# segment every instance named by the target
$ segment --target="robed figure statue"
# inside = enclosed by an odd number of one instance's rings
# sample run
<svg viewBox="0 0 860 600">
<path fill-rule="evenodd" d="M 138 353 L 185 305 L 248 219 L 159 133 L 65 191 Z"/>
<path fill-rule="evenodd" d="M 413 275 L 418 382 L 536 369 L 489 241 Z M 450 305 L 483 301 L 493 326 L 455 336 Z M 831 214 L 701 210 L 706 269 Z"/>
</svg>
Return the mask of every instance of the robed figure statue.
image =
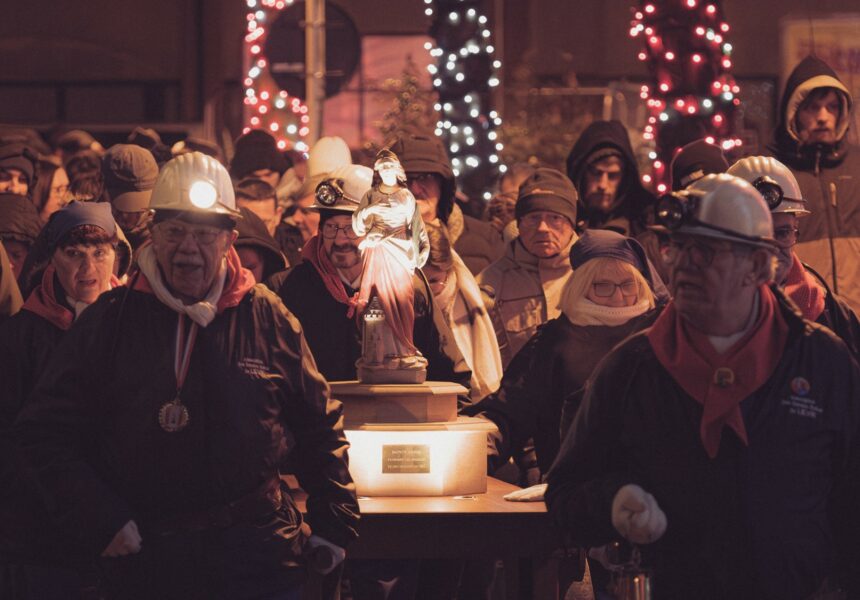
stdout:
<svg viewBox="0 0 860 600">
<path fill-rule="evenodd" d="M 407 187 L 405 173 L 396 155 L 384 148 L 378 153 L 374 166 L 374 182 L 372 188 L 365 194 L 352 218 L 352 226 L 358 236 L 365 236 L 359 246 L 363 262 L 360 288 L 358 293 L 357 308 L 364 321 L 362 355 L 357 362 L 358 378 L 362 383 L 422 383 L 426 378 L 427 361 L 413 344 L 414 306 L 413 274 L 415 269 L 424 266 L 429 254 L 429 241 L 414 197 Z"/>
</svg>

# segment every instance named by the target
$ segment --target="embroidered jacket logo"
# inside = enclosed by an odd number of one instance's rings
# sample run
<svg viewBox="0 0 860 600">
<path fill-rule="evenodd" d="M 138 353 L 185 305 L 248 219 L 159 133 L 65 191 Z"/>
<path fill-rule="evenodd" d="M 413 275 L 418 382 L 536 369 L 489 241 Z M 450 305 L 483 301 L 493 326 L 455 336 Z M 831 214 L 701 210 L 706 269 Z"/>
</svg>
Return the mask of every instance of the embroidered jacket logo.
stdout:
<svg viewBox="0 0 860 600">
<path fill-rule="evenodd" d="M 271 374 L 267 364 L 258 358 L 253 358 L 247 357 L 245 358 L 240 358 L 237 362 L 237 367 L 241 369 L 245 374 L 253 378 L 257 379 L 269 377 Z"/>
<path fill-rule="evenodd" d="M 795 377 L 790 383 L 791 394 L 786 398 L 781 401 L 782 406 L 787 406 L 789 414 L 814 419 L 823 413 L 823 407 L 821 407 L 816 399 L 808 397 L 811 387 L 809 381 L 803 377 Z"/>
</svg>

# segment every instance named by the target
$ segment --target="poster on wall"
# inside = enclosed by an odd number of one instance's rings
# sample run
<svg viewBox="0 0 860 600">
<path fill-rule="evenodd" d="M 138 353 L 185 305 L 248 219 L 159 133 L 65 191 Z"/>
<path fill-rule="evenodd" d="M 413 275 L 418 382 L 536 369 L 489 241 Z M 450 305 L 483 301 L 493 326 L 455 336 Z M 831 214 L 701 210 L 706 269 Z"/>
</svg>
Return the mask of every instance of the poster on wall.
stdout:
<svg viewBox="0 0 860 600">
<path fill-rule="evenodd" d="M 831 14 L 813 19 L 787 17 L 781 21 L 781 90 L 795 65 L 810 54 L 814 54 L 831 66 L 852 94 L 855 102 L 860 101 L 860 13 Z M 860 139 L 860 112 L 854 109 L 852 117 L 853 121 L 848 136 L 851 143 L 857 144 Z"/>
</svg>

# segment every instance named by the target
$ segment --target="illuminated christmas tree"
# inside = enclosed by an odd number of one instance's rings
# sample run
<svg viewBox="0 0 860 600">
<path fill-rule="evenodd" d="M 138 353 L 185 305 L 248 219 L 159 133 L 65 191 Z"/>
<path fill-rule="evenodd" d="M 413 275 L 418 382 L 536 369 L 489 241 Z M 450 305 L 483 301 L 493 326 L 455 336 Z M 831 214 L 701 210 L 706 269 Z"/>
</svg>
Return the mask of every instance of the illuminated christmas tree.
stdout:
<svg viewBox="0 0 860 600">
<path fill-rule="evenodd" d="M 503 168 L 498 154 L 503 148 L 496 129 L 502 122 L 500 116 L 491 107 L 491 93 L 500 83 L 497 73 L 501 66 L 500 60 L 495 57 L 487 17 L 480 13 L 481 2 L 477 0 L 425 0 L 425 15 L 433 18 L 430 34 L 436 42 L 425 45 L 437 62 L 428 66 L 439 101 L 434 107 L 440 114 L 434 132 L 445 140 L 459 185 L 470 197 L 485 190 Z"/>
<path fill-rule="evenodd" d="M 676 150 L 691 141 L 703 138 L 729 152 L 742 143 L 735 135 L 733 114 L 740 101 L 737 96 L 739 88 L 731 74 L 731 45 L 726 38 L 729 30 L 719 0 L 644 0 L 635 8 L 629 35 L 642 40 L 643 47 L 638 56 L 640 60 L 647 62 L 653 82 L 642 86 L 641 97 L 646 100 L 650 115 L 642 137 L 655 143 L 655 149 L 650 156 L 653 163 L 653 173 L 643 175 L 643 181 L 661 193 L 670 187 L 668 167 Z"/>
</svg>

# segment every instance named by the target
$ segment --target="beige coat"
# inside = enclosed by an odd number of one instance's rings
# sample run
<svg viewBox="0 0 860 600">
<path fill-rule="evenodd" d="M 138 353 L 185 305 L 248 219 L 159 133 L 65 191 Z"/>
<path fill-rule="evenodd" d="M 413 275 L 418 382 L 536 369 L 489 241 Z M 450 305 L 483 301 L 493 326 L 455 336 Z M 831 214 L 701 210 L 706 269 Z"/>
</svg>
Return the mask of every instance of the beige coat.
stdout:
<svg viewBox="0 0 860 600">
<path fill-rule="evenodd" d="M 480 287 L 497 336 L 503 366 L 507 367 L 511 359 L 532 336 L 541 324 L 560 315 L 561 293 L 572 272 L 569 261 L 570 248 L 577 238 L 575 234 L 569 244 L 558 256 L 548 259 L 539 259 L 525 250 L 518 238 L 509 242 L 504 256 L 489 266 L 477 276 L 477 280 Z"/>
</svg>

